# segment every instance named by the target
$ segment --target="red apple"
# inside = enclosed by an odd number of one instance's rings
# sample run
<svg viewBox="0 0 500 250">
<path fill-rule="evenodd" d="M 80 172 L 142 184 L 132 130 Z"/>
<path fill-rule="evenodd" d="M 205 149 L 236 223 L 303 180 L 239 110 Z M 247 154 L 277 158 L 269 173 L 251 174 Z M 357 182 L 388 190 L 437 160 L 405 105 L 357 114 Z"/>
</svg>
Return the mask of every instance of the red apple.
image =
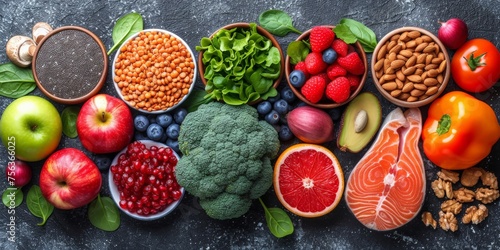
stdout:
<svg viewBox="0 0 500 250">
<path fill-rule="evenodd" d="M 39 183 L 42 194 L 55 207 L 61 209 L 72 209 L 84 206 L 97 197 L 102 185 L 102 179 L 101 174 L 95 163 L 80 150 L 73 148 L 64 148 L 53 153 L 47 158 L 41 170 Z"/>
<path fill-rule="evenodd" d="M 82 107 L 77 118 L 76 124 L 78 135 L 83 146 L 88 150 L 94 153 L 102 154 L 116 152 L 121 150 L 129 144 L 133 136 L 134 128 L 132 115 L 127 105 L 122 100 L 106 94 L 98 94 L 86 101 Z"/>
<path fill-rule="evenodd" d="M 20 160 L 16 160 L 14 161 L 8 162 L 8 164 L 6 168 L 6 175 L 9 185 L 14 186 L 18 188 L 20 188 L 24 186 L 30 182 L 32 175 L 31 167 L 25 162 Z"/>
</svg>

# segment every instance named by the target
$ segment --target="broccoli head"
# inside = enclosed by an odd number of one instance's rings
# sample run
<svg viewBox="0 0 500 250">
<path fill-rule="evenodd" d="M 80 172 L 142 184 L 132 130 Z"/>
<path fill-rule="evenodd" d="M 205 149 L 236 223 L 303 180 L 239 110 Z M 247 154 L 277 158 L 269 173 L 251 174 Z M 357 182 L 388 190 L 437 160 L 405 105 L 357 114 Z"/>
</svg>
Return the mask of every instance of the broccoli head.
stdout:
<svg viewBox="0 0 500 250">
<path fill-rule="evenodd" d="M 175 172 L 177 181 L 189 193 L 199 198 L 200 204 L 210 217 L 218 219 L 228 219 L 240 217 L 249 210 L 252 200 L 256 199 L 265 194 L 272 184 L 273 169 L 271 161 L 278 153 L 280 144 L 276 130 L 266 122 L 259 120 L 256 109 L 248 105 L 234 106 L 217 102 L 211 102 L 202 105 L 195 111 L 188 114 L 181 125 L 178 140 L 180 149 L 183 154 L 176 167 Z"/>
</svg>

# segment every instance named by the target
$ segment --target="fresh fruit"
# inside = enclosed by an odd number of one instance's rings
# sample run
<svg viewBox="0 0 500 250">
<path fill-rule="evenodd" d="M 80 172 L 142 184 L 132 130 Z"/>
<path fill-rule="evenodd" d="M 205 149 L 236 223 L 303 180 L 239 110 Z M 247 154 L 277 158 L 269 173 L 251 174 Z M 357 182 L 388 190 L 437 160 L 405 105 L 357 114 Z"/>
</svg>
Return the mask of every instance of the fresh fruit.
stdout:
<svg viewBox="0 0 500 250">
<path fill-rule="evenodd" d="M 346 76 L 349 82 L 350 86 L 351 93 L 352 92 L 354 91 L 359 87 L 361 79 L 360 78 L 358 75 L 354 75 L 350 74 Z"/>
<path fill-rule="evenodd" d="M 165 132 L 163 128 L 163 127 L 158 124 L 154 123 L 153 123 L 149 125 L 147 129 L 147 137 L 151 140 L 156 141 L 160 141 L 160 140 Z"/>
<path fill-rule="evenodd" d="M 96 198 L 102 186 L 102 178 L 99 170 L 92 160 L 85 155 L 82 151 L 74 148 L 65 148 L 55 152 L 48 157 L 41 169 L 39 182 L 41 191 L 44 197 L 55 207 L 61 209 L 73 209 L 86 205 Z"/>
<path fill-rule="evenodd" d="M 482 38 L 476 38 L 468 41 L 459 48 L 452 57 L 451 66 L 451 73 L 454 80 L 459 87 L 467 91 L 476 93 L 485 91 L 491 88 L 500 78 L 500 71 L 498 68 L 500 64 L 500 52 L 492 42 Z"/>
<path fill-rule="evenodd" d="M 331 48 L 329 48 L 322 52 L 322 58 L 325 63 L 330 64 L 334 63 L 334 62 L 337 58 L 337 53 Z"/>
<path fill-rule="evenodd" d="M 167 133 L 168 138 L 175 139 L 177 139 L 179 135 L 180 128 L 179 124 L 175 123 L 169 125 L 166 130 L 166 135 Z"/>
<path fill-rule="evenodd" d="M 350 95 L 350 89 L 351 87 L 349 81 L 346 77 L 341 76 L 336 78 L 326 86 L 326 94 L 327 98 L 337 103 L 341 103 L 346 102 Z"/>
<path fill-rule="evenodd" d="M 291 91 L 290 87 L 286 86 L 280 91 L 282 99 L 286 101 L 289 104 L 293 103 L 296 99 L 296 97 L 292 90 Z"/>
<path fill-rule="evenodd" d="M 295 136 L 302 141 L 308 143 L 312 143 L 319 144 L 327 142 L 333 140 L 334 136 L 334 126 L 333 122 L 328 114 L 324 111 L 320 109 L 309 106 L 302 106 L 294 109 L 288 113 L 287 118 L 287 123 L 290 129 Z"/>
<path fill-rule="evenodd" d="M 302 94 L 308 101 L 312 103 L 316 103 L 320 101 L 322 99 L 326 85 L 325 79 L 323 77 L 317 76 L 311 76 L 313 77 L 309 78 L 301 89 Z"/>
<path fill-rule="evenodd" d="M 178 140 L 174 139 L 168 138 L 165 143 L 167 146 L 174 150 L 177 154 L 181 154 L 182 153 L 179 148 L 179 145 Z"/>
<path fill-rule="evenodd" d="M 62 122 L 58 111 L 53 104 L 41 97 L 35 96 L 24 96 L 15 100 L 6 107 L 0 119 L 0 128 L 1 138 L 4 145 L 9 151 L 15 152 L 16 158 L 25 161 L 32 162 L 41 160 L 45 158 L 56 149 L 62 136 Z"/>
<path fill-rule="evenodd" d="M 331 47 L 340 57 L 344 57 L 347 55 L 348 51 L 348 46 L 343 40 L 339 39 L 334 39 L 334 41 L 332 43 Z"/>
<path fill-rule="evenodd" d="M 315 75 L 320 73 L 326 69 L 328 65 L 324 62 L 322 58 L 322 54 L 319 52 L 311 52 L 306 56 L 305 61 L 307 72 L 308 72 L 312 75 Z"/>
<path fill-rule="evenodd" d="M 352 52 L 347 55 L 343 57 L 339 57 L 337 60 L 338 64 L 344 68 L 350 73 L 356 75 L 360 75 L 364 74 L 365 70 L 365 67 L 359 55 L 355 52 Z"/>
<path fill-rule="evenodd" d="M 279 130 L 278 134 L 280 142 L 281 141 L 287 141 L 292 139 L 294 135 L 293 134 L 290 129 L 289 126 L 285 125 L 282 125 Z"/>
<path fill-rule="evenodd" d="M 336 77 L 341 76 L 346 76 L 347 74 L 347 70 L 342 67 L 337 63 L 333 63 L 333 64 L 328 66 L 326 71 L 328 76 L 329 80 L 334 80 Z"/>
<path fill-rule="evenodd" d="M 335 155 L 328 149 L 318 145 L 301 143 L 292 146 L 284 150 L 275 163 L 273 183 L 276 195 L 283 206 L 291 212 L 299 216 L 306 217 L 318 217 L 326 214 L 332 211 L 339 203 L 342 197 L 344 189 L 344 178 L 343 171 L 339 162 Z"/>
<path fill-rule="evenodd" d="M 188 112 L 187 111 L 185 108 L 177 108 L 174 112 L 173 117 L 174 121 L 178 124 L 181 124 L 183 121 Z"/>
<path fill-rule="evenodd" d="M 269 101 L 263 101 L 259 103 L 257 107 L 257 112 L 261 115 L 265 115 L 267 114 L 272 110 L 273 106 Z"/>
<path fill-rule="evenodd" d="M 146 116 L 142 115 L 138 115 L 134 117 L 134 126 L 137 131 L 141 132 L 145 132 L 147 129 L 150 123 L 148 118 Z"/>
<path fill-rule="evenodd" d="M 287 101 L 283 99 L 280 100 L 276 101 L 273 105 L 273 109 L 277 112 L 282 116 L 289 112 L 289 106 Z"/>
<path fill-rule="evenodd" d="M 109 168 L 112 162 L 110 158 L 106 156 L 103 156 L 99 155 L 95 157 L 94 161 L 96 165 L 100 171 L 107 171 Z"/>
<path fill-rule="evenodd" d="M 20 188 L 24 186 L 30 182 L 32 176 L 32 172 L 31 167 L 25 162 L 20 160 L 16 160 L 14 161 L 9 161 L 6 168 L 6 175 L 7 181 L 10 185 L 15 187 Z"/>
<path fill-rule="evenodd" d="M 443 43 L 443 45 L 450 49 L 455 50 L 459 48 L 466 42 L 468 35 L 468 28 L 465 22 L 458 18 L 452 18 L 447 21 L 441 24 L 441 26 L 438 31 L 438 36 L 439 40 Z"/>
<path fill-rule="evenodd" d="M 280 120 L 280 116 L 281 117 L 277 111 L 273 110 L 271 110 L 265 117 L 265 121 L 270 124 L 273 125 L 277 124 Z"/>
<path fill-rule="evenodd" d="M 335 38 L 335 34 L 332 29 L 327 27 L 321 26 L 316 26 L 311 29 L 311 31 L 309 37 L 310 44 L 311 46 L 311 50 L 314 52 L 321 52 L 326 49 L 330 47 Z M 315 73 L 310 73 L 313 74 Z"/>
<path fill-rule="evenodd" d="M 421 132 L 422 120 L 419 108 L 408 108 L 404 113 L 400 108 L 396 108 L 387 115 L 377 137 L 370 148 L 353 169 L 347 181 L 344 196 L 347 205 L 358 221 L 369 229 L 381 231 L 391 230 L 401 227 L 417 216 L 424 202 L 426 187 L 426 179 L 423 161 L 418 145 Z"/>
<path fill-rule="evenodd" d="M 92 97 L 84 103 L 78 116 L 77 121 L 77 129 L 80 140 L 84 147 L 91 152 L 100 154 L 116 152 L 126 147 L 133 137 L 134 127 L 134 123 L 131 112 L 126 104 L 121 100 L 115 97 L 105 94 L 99 94 Z"/>
<path fill-rule="evenodd" d="M 357 153 L 367 146 L 377 132 L 380 126 L 382 118 L 382 110 L 381 105 L 377 97 L 370 92 L 363 92 L 354 98 L 347 106 L 342 116 L 340 124 L 339 133 L 337 137 L 337 145 L 341 151 L 348 152 Z M 364 128 L 359 132 L 355 132 L 355 121 L 360 111 L 365 111 L 367 115 L 367 122 Z"/>
<path fill-rule="evenodd" d="M 305 61 L 301 61 L 299 62 L 294 66 L 294 70 L 299 70 L 303 72 L 305 76 L 305 80 L 306 79 L 310 77 L 310 73 L 307 71 L 307 67 Z"/>
<path fill-rule="evenodd" d="M 174 118 L 169 114 L 159 114 L 161 115 L 157 115 L 155 121 L 157 124 L 164 128 L 167 128 L 174 120 Z"/>
</svg>

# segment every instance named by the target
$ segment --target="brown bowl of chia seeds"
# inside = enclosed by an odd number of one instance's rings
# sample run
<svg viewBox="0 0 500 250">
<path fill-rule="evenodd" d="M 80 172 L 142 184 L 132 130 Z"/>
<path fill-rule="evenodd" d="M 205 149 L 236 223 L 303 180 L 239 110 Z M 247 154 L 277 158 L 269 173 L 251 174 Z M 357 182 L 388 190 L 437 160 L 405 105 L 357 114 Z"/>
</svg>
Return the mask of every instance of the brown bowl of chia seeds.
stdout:
<svg viewBox="0 0 500 250">
<path fill-rule="evenodd" d="M 104 45 L 100 39 L 90 31 L 84 28 L 76 26 L 63 26 L 52 31 L 43 38 L 37 46 L 33 59 L 32 65 L 32 69 L 35 80 L 38 87 L 47 97 L 59 103 L 66 104 L 76 104 L 81 103 L 98 93 L 106 81 L 108 64 L 108 59 Z"/>
</svg>

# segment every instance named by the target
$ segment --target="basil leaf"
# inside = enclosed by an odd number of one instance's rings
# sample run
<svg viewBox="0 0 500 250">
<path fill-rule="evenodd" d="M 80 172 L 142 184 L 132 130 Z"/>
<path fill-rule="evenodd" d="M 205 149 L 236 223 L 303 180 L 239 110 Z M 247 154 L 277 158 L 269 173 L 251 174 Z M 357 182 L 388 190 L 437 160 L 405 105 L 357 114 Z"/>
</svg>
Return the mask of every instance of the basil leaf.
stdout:
<svg viewBox="0 0 500 250">
<path fill-rule="evenodd" d="M 280 10 L 267 10 L 259 15 L 258 21 L 261 26 L 268 31 L 273 34 L 279 36 L 284 36 L 291 32 L 295 32 L 296 33 L 301 34 L 302 32 L 296 29 L 293 25 L 291 17 L 286 13 Z"/>
<path fill-rule="evenodd" d="M 92 201 L 89 205 L 88 212 L 88 217 L 92 225 L 102 230 L 107 231 L 115 231 L 120 225 L 120 216 L 118 208 L 111 198 L 107 197 L 101 197 L 99 194 L 98 197 Z"/>
<path fill-rule="evenodd" d="M 8 188 L 3 192 L 2 197 L 2 201 L 4 205 L 10 209 L 17 207 L 22 203 L 24 196 L 22 191 L 21 188 Z"/>
<path fill-rule="evenodd" d="M 78 135 L 76 128 L 76 122 L 78 114 L 80 110 L 80 106 L 66 106 L 68 107 L 64 108 L 61 114 L 61 118 L 63 127 L 62 128 L 65 135 L 70 138 L 76 138 Z"/>
<path fill-rule="evenodd" d="M 33 75 L 32 70 L 28 68 L 22 68 L 17 66 L 12 63 L 7 63 L 0 65 L 0 95 L 13 99 L 21 97 L 31 92 L 36 88 L 36 84 Z"/>
<path fill-rule="evenodd" d="M 37 217 L 42 218 L 42 222 L 41 222 L 36 225 L 43 226 L 52 213 L 54 209 L 54 206 L 47 201 L 42 194 L 39 186 L 35 185 L 33 185 L 28 192 L 27 197 L 27 206 L 29 210 L 33 215 Z"/>
<path fill-rule="evenodd" d="M 270 231 L 275 237 L 280 238 L 284 237 L 293 233 L 294 231 L 294 227 L 292 222 L 289 216 L 282 209 L 278 208 L 267 208 L 260 197 L 259 200 L 264 209 L 265 213 L 266 222 L 268 227 Z"/>
<path fill-rule="evenodd" d="M 119 18 L 115 24 L 113 28 L 112 34 L 112 38 L 114 43 L 113 47 L 108 51 L 107 55 L 109 55 L 115 50 L 128 38 L 132 35 L 142 30 L 143 30 L 143 19 L 141 15 L 137 13 L 129 13 Z"/>
<path fill-rule="evenodd" d="M 357 37 L 352 33 L 347 25 L 343 24 L 339 24 L 335 26 L 334 31 L 337 37 L 341 39 L 348 44 L 353 44 L 357 42 Z"/>
<path fill-rule="evenodd" d="M 306 56 L 308 55 L 310 50 L 306 43 L 305 43 L 301 41 L 293 41 L 288 45 L 287 50 L 287 54 L 290 58 L 290 60 L 292 64 L 296 64 L 301 61 L 305 60 Z"/>
<path fill-rule="evenodd" d="M 366 53 L 374 52 L 373 51 L 377 44 L 377 41 L 375 33 L 370 29 L 363 24 L 353 19 L 346 18 L 342 18 L 339 23 L 340 25 L 344 25 L 348 27 L 351 33 L 355 36 L 362 46 Z M 342 35 L 346 35 L 345 34 L 341 34 L 340 38 L 343 39 Z M 335 29 L 333 30 L 337 32 Z"/>
</svg>

